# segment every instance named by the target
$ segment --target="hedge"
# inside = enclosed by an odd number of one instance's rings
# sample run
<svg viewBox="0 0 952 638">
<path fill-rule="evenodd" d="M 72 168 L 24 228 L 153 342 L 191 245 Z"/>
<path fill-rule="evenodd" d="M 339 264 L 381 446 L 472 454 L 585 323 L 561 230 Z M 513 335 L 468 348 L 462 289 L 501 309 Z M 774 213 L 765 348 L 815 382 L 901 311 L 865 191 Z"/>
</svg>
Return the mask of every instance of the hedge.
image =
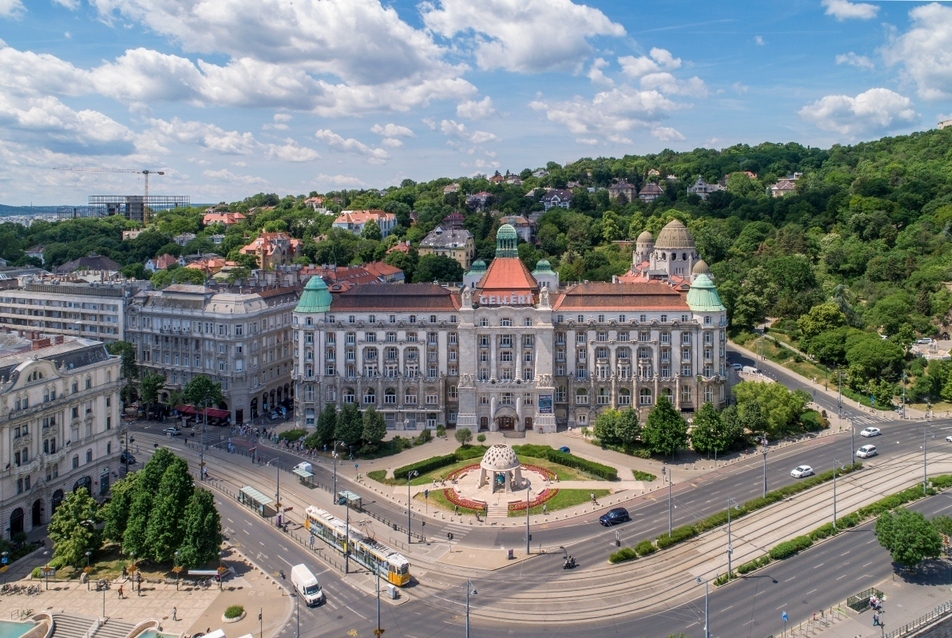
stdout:
<svg viewBox="0 0 952 638">
<path fill-rule="evenodd" d="M 617 472 L 615 468 L 581 458 L 568 453 L 564 453 L 550 448 L 546 453 L 545 458 L 551 462 L 584 471 L 601 478 L 613 481 L 618 479 Z"/>
<path fill-rule="evenodd" d="M 745 563 L 738 567 L 737 572 L 740 574 L 746 574 L 770 563 L 771 559 L 770 554 L 765 554 L 759 558 Z"/>
<path fill-rule="evenodd" d="M 640 542 L 634 547 L 634 551 L 641 557 L 649 555 L 657 551 L 657 549 L 651 541 L 646 539 Z"/>
<path fill-rule="evenodd" d="M 827 523 L 812 531 L 809 535 L 814 542 L 834 535 L 838 533 L 838 530 L 834 528 L 833 523 Z"/>
<path fill-rule="evenodd" d="M 698 532 L 694 526 L 688 525 L 674 528 L 670 536 L 666 534 L 659 536 L 656 541 L 658 549 L 664 549 L 675 544 L 688 540 L 698 535 Z"/>
<path fill-rule="evenodd" d="M 394 471 L 394 478 L 406 480 L 410 472 L 415 471 L 422 475 L 432 471 L 455 463 L 457 459 L 455 454 L 446 455 L 433 457 L 405 466 L 398 468 Z"/>
<path fill-rule="evenodd" d="M 457 448 L 454 452 L 456 459 L 460 461 L 475 458 L 480 458 L 485 455 L 485 454 L 489 447 L 482 445 L 468 445 Z"/>
<path fill-rule="evenodd" d="M 635 480 L 650 482 L 655 480 L 656 476 L 650 473 L 637 470 L 633 470 L 633 475 Z"/>
<path fill-rule="evenodd" d="M 624 547 L 612 553 L 609 557 L 609 562 L 613 564 L 629 561 L 636 559 L 637 555 L 635 550 L 629 547 Z"/>
</svg>

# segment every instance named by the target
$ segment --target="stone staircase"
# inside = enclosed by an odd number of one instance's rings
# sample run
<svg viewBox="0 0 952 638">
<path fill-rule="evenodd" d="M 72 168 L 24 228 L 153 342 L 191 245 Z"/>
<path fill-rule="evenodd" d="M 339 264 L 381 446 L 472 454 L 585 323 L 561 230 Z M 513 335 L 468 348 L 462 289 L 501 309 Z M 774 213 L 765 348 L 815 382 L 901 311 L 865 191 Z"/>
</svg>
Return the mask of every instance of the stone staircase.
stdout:
<svg viewBox="0 0 952 638">
<path fill-rule="evenodd" d="M 53 637 L 58 638 L 90 638 L 96 629 L 98 623 L 96 619 L 64 614 L 52 614 L 54 625 Z"/>
<path fill-rule="evenodd" d="M 500 503 L 498 502 L 495 504 L 489 503 L 487 506 L 487 518 L 490 519 L 497 518 L 508 519 L 508 502 L 504 502 Z"/>
<path fill-rule="evenodd" d="M 134 624 L 126 623 L 111 619 L 107 619 L 103 625 L 99 626 L 98 619 L 93 619 L 65 614 L 53 614 L 54 627 L 53 638 L 126 638 L 134 628 Z"/>
</svg>

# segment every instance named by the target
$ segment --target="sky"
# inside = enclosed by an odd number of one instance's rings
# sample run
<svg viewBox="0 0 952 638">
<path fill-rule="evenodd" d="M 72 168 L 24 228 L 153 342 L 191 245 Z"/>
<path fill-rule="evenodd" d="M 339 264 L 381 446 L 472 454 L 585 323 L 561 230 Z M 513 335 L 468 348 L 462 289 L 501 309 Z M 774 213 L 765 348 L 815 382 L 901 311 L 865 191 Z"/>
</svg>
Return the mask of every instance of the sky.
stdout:
<svg viewBox="0 0 952 638">
<path fill-rule="evenodd" d="M 261 191 L 295 195 L 342 189 L 383 188 L 403 182 L 521 170 L 590 157 L 610 157 L 771 142 L 827 147 L 934 128 L 938 121 L 952 117 L 952 2 L 808 0 L 778 2 L 663 0 L 0 0 L 0 203 L 11 205 L 85 204 L 89 195 L 142 194 L 143 175 L 110 171 L 164 171 L 150 178 L 150 195 L 188 195 L 194 203 L 231 202 Z"/>
</svg>

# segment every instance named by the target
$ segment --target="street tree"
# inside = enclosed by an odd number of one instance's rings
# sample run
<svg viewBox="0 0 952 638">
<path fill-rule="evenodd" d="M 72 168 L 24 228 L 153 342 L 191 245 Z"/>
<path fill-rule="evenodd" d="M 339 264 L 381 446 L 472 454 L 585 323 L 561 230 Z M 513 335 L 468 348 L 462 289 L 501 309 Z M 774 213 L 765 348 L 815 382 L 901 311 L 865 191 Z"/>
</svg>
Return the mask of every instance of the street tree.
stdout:
<svg viewBox="0 0 952 638">
<path fill-rule="evenodd" d="M 122 542 L 130 512 L 131 506 L 136 493 L 137 482 L 142 473 L 136 472 L 130 474 L 114 483 L 111 487 L 111 497 L 103 507 L 103 516 L 104 524 L 103 535 L 105 539 L 119 543 Z"/>
<path fill-rule="evenodd" d="M 797 326 L 800 331 L 803 345 L 809 344 L 812 339 L 822 333 L 847 325 L 847 318 L 835 302 L 827 302 L 812 307 L 809 311 L 797 320 Z"/>
<path fill-rule="evenodd" d="M 130 383 L 135 381 L 139 376 L 139 372 L 135 357 L 135 348 L 130 342 L 121 340 L 106 344 L 107 351 L 111 354 L 121 356 L 120 375 Z"/>
<path fill-rule="evenodd" d="M 795 430 L 800 418 L 810 400 L 810 396 L 802 390 L 791 391 L 779 383 L 748 382 L 735 386 L 734 391 L 741 419 L 749 433 L 765 432 L 774 437 L 783 436 Z M 757 409 L 752 405 L 757 404 Z"/>
<path fill-rule="evenodd" d="M 383 414 L 377 411 L 373 406 L 369 406 L 363 413 L 362 424 L 362 438 L 364 445 L 374 451 L 383 439 L 387 432 L 386 423 Z"/>
<path fill-rule="evenodd" d="M 186 401 L 197 408 L 206 409 L 212 406 L 217 405 L 223 400 L 222 393 L 221 384 L 213 381 L 208 377 L 204 375 L 197 375 L 190 380 L 183 388 L 183 396 Z"/>
<path fill-rule="evenodd" d="M 610 445 L 618 443 L 616 436 L 616 425 L 619 414 L 617 410 L 609 409 L 600 413 L 596 418 L 593 427 L 594 434 L 600 443 Z"/>
<path fill-rule="evenodd" d="M 171 561 L 174 557 L 174 553 L 183 542 L 184 530 L 184 510 L 194 490 L 194 483 L 186 461 L 179 457 L 175 457 L 165 470 L 154 497 L 147 527 L 146 542 L 151 559 L 160 562 Z"/>
<path fill-rule="evenodd" d="M 880 544 L 889 551 L 893 561 L 904 567 L 915 568 L 926 558 L 937 558 L 940 554 L 942 546 L 942 536 L 932 523 L 925 518 L 923 514 L 900 507 L 893 512 L 884 512 L 876 522 L 875 532 Z"/>
<path fill-rule="evenodd" d="M 722 425 L 720 415 L 711 402 L 705 402 L 693 418 L 693 426 L 690 433 L 692 448 L 700 454 L 710 455 L 712 453 L 723 452 L 725 447 L 722 435 Z"/>
<path fill-rule="evenodd" d="M 133 554 L 137 556 L 148 556 L 147 548 L 148 526 L 152 510 L 154 496 L 158 489 L 165 471 L 175 458 L 174 454 L 166 448 L 159 448 L 139 473 L 133 493 L 128 517 L 122 539 L 122 551 L 127 554 Z"/>
<path fill-rule="evenodd" d="M 688 425 L 684 418 L 674 408 L 666 396 L 661 395 L 656 404 L 649 414 L 642 432 L 642 439 L 647 449 L 654 454 L 671 455 L 687 446 L 688 438 Z"/>
<path fill-rule="evenodd" d="M 414 271 L 413 283 L 430 283 L 434 281 L 451 282 L 461 281 L 464 273 L 461 265 L 455 260 L 445 255 L 436 255 L 430 254 L 420 258 Z"/>
<path fill-rule="evenodd" d="M 183 542 L 178 549 L 180 564 L 186 568 L 195 568 L 203 565 L 218 558 L 222 540 L 221 522 L 219 514 L 214 504 L 214 497 L 209 491 L 202 489 L 195 489 L 192 494 L 185 508 L 183 516 L 184 527 L 183 532 Z"/>
<path fill-rule="evenodd" d="M 310 447 L 314 448 L 329 445 L 334 441 L 338 417 L 337 409 L 335 404 L 327 403 L 317 420 L 315 432 L 307 438 L 306 444 Z"/>
<path fill-rule="evenodd" d="M 156 373 L 149 373 L 140 379 L 140 398 L 143 404 L 150 411 L 158 402 L 159 392 L 165 387 L 166 379 L 164 375 Z"/>
<path fill-rule="evenodd" d="M 468 428 L 457 428 L 454 436 L 461 446 L 465 446 L 469 445 L 473 438 L 473 432 Z"/>
<path fill-rule="evenodd" d="M 78 489 L 68 494 L 53 514 L 48 525 L 47 532 L 53 545 L 53 558 L 58 562 L 65 565 L 79 566 L 85 559 L 86 552 L 96 550 L 101 544 L 101 534 L 95 529 L 99 519 L 99 506 L 86 489 Z"/>
<path fill-rule="evenodd" d="M 642 430 L 637 413 L 633 408 L 629 407 L 619 411 L 615 423 L 615 438 L 622 446 L 630 446 L 635 444 L 641 436 Z"/>
<path fill-rule="evenodd" d="M 340 441 L 349 446 L 354 446 L 359 443 L 363 434 L 363 424 L 360 412 L 355 403 L 345 403 L 338 416 L 335 431 L 335 438 Z"/>
</svg>

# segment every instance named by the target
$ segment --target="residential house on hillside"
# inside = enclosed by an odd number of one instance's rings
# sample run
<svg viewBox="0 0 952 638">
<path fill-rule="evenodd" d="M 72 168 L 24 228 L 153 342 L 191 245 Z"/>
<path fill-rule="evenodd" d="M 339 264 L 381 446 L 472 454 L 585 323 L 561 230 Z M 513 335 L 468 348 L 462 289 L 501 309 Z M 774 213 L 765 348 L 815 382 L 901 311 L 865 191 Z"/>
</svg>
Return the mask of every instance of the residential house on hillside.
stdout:
<svg viewBox="0 0 952 638">
<path fill-rule="evenodd" d="M 150 272 L 154 273 L 158 271 L 165 270 L 171 265 L 174 264 L 185 265 L 183 258 L 177 258 L 169 254 L 164 254 L 160 256 L 146 261 L 144 265 L 144 269 Z"/>
<path fill-rule="evenodd" d="M 293 238 L 283 232 L 276 232 L 272 233 L 262 232 L 255 240 L 241 249 L 241 254 L 254 255 L 259 268 L 266 270 L 272 270 L 275 266 L 291 262 L 300 254 L 302 244 L 301 240 Z"/>
<path fill-rule="evenodd" d="M 497 170 L 489 179 L 490 182 L 497 185 L 505 182 L 505 177 Z"/>
<path fill-rule="evenodd" d="M 182 233 L 173 237 L 173 241 L 180 246 L 184 246 L 188 243 L 196 238 L 196 235 L 193 233 Z"/>
<path fill-rule="evenodd" d="M 480 192 L 467 196 L 466 201 L 466 205 L 476 210 L 484 210 L 491 200 L 492 198 L 492 194 L 486 191 L 480 191 Z"/>
<path fill-rule="evenodd" d="M 653 182 L 649 182 L 639 191 L 638 196 L 639 199 L 644 202 L 652 202 L 664 194 L 663 189 L 657 184 Z"/>
<path fill-rule="evenodd" d="M 636 187 L 624 180 L 621 180 L 608 187 L 609 199 L 612 200 L 616 199 L 623 194 L 629 202 L 633 201 L 637 196 L 638 191 Z"/>
<path fill-rule="evenodd" d="M 26 257 L 31 257 L 39 260 L 41 264 L 45 264 L 45 256 L 44 258 L 45 246 L 41 244 L 32 247 L 25 251 Z"/>
<path fill-rule="evenodd" d="M 230 226 L 238 223 L 246 219 L 246 216 L 239 212 L 211 212 L 205 214 L 203 218 L 203 226 L 207 226 L 216 223 L 220 223 L 226 226 Z"/>
<path fill-rule="evenodd" d="M 458 262 L 465 271 L 469 269 L 475 254 L 475 244 L 473 236 L 467 229 L 445 229 L 439 225 L 423 239 L 418 248 L 420 257 L 428 255 L 441 255 L 449 257 Z"/>
<path fill-rule="evenodd" d="M 504 216 L 499 219 L 501 225 L 506 224 L 510 225 L 515 229 L 517 234 L 523 241 L 531 243 L 534 234 L 535 224 L 523 216 L 513 215 Z"/>
<path fill-rule="evenodd" d="M 800 177 L 801 173 L 794 173 L 793 175 L 780 180 L 769 188 L 769 192 L 773 198 L 777 198 L 782 197 L 788 194 L 796 192 L 796 180 Z"/>
<path fill-rule="evenodd" d="M 409 240 L 403 240 L 405 241 L 400 241 L 395 245 L 386 251 L 386 254 L 390 254 L 394 252 L 401 252 L 407 254 L 410 252 L 411 246 Z"/>
<path fill-rule="evenodd" d="M 375 222 L 380 230 L 382 237 L 386 237 L 397 227 L 397 220 L 395 215 L 381 210 L 363 210 L 359 211 L 351 210 L 345 210 L 336 218 L 332 225 L 335 228 L 348 231 L 353 234 L 357 235 L 361 234 L 366 223 L 372 220 Z"/>
<path fill-rule="evenodd" d="M 554 207 L 558 207 L 569 210 L 573 197 L 572 191 L 565 189 L 553 189 L 549 188 L 541 199 L 545 211 L 547 211 Z"/>
<path fill-rule="evenodd" d="M 234 262 L 228 262 L 222 257 L 215 255 L 210 255 L 190 263 L 185 267 L 199 270 L 209 277 L 214 275 L 221 271 L 225 266 L 230 264 L 234 265 Z"/>
<path fill-rule="evenodd" d="M 112 273 L 119 271 L 121 267 L 118 263 L 107 257 L 99 255 L 91 252 L 88 256 L 66 262 L 55 269 L 55 272 L 59 274 L 66 274 L 78 270 L 103 272 Z"/>
<path fill-rule="evenodd" d="M 134 229 L 132 230 L 126 230 L 122 231 L 122 241 L 129 241 L 133 240 L 143 233 L 145 229 Z"/>
<path fill-rule="evenodd" d="M 324 201 L 323 197 L 317 196 L 315 197 L 311 197 L 306 199 L 304 203 L 306 207 L 310 208 L 313 210 L 319 210 L 324 208 Z"/>
<path fill-rule="evenodd" d="M 693 185 L 687 188 L 687 194 L 695 194 L 705 201 L 710 193 L 723 190 L 723 187 L 718 184 L 709 184 L 699 175 Z"/>
<path fill-rule="evenodd" d="M 453 184 L 446 185 L 443 189 L 443 194 L 446 195 L 457 192 L 461 189 L 458 183 L 451 183 Z"/>
</svg>

